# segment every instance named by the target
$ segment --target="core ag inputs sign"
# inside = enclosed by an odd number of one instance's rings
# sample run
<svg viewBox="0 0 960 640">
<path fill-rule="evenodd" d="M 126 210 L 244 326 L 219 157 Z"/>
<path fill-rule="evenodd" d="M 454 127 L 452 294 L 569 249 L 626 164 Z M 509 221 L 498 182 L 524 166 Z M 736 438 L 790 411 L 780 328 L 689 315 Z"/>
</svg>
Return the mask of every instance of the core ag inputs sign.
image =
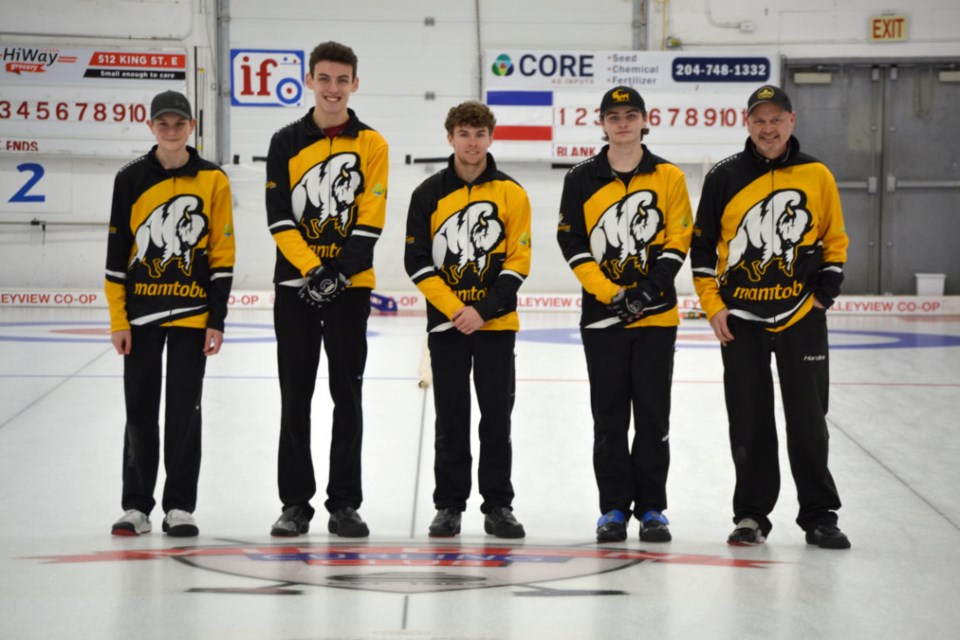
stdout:
<svg viewBox="0 0 960 640">
<path fill-rule="evenodd" d="M 742 147 L 746 134 L 744 127 L 746 97 L 759 85 L 779 82 L 779 59 L 773 54 L 753 53 L 741 55 L 648 51 L 486 51 L 484 67 L 484 97 L 497 119 L 494 154 L 503 159 L 575 162 L 595 154 L 604 144 L 599 124 L 599 103 L 604 92 L 620 84 L 638 89 L 646 104 L 651 132 L 646 140 L 655 153 L 678 163 L 715 162 Z"/>
</svg>

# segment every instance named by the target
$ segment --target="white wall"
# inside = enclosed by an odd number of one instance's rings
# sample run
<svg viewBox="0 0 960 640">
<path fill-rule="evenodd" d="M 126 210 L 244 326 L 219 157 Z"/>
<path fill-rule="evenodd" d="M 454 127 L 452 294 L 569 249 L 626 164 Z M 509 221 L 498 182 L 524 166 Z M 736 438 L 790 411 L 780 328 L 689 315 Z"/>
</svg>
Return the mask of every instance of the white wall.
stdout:
<svg viewBox="0 0 960 640">
<path fill-rule="evenodd" d="M 0 139 L 0 287 L 43 287 L 102 288 L 110 204 L 114 175 L 131 157 L 109 157 L 91 140 L 88 152 L 68 155 L 20 154 L 7 152 Z M 120 0 L 38 0 L 16 3 L 4 0 L 0 16 L 0 50 L 17 45 L 48 45 L 65 48 L 99 48 L 129 50 L 184 50 L 188 55 L 186 86 L 196 108 L 213 114 L 216 99 L 215 88 L 204 87 L 207 100 L 197 103 L 195 66 L 208 67 L 213 43 L 213 0 L 152 0 L 143 3 Z M 48 200 L 31 211 L 30 206 L 8 204 L 9 197 L 24 184 L 24 176 L 17 173 L 16 167 L 23 162 L 40 162 L 46 172 L 36 187 Z M 207 146 L 215 149 L 214 123 L 208 122 Z M 50 223 L 46 225 L 22 226 L 32 221 Z M 72 87 L 70 97 L 82 99 Z"/>
<path fill-rule="evenodd" d="M 957 56 L 960 21 L 960 5 L 953 0 L 807 0 L 803 2 L 788 0 L 653 0 L 652 4 L 650 48 L 661 48 L 665 35 L 678 38 L 683 49 L 707 48 L 712 49 L 762 47 L 775 46 L 783 56 L 795 58 L 901 58 L 931 56 Z M 886 14 L 904 15 L 909 19 L 908 41 L 891 43 L 870 43 L 869 18 Z"/>
<path fill-rule="evenodd" d="M 317 43 L 333 39 L 351 46 L 358 55 L 360 88 L 350 102 L 362 119 L 385 134 L 396 162 L 407 156 L 430 157 L 448 154 L 443 123 L 447 110 L 465 99 L 479 99 L 479 54 L 482 49 L 522 45 L 532 48 L 591 48 L 630 49 L 632 1 L 596 0 L 590 3 L 574 3 L 481 1 L 480 48 L 474 3 L 463 0 L 388 2 L 382 0 L 348 3 L 285 1 L 267 3 L 231 0 L 231 39 L 233 47 L 302 49 L 308 54 Z M 271 134 L 277 129 L 302 114 L 299 109 L 235 108 L 231 114 L 231 149 L 245 161 L 252 156 L 265 155 Z M 280 29 L 284 35 L 281 43 L 275 36 Z M 431 92 L 436 99 L 424 99 Z M 280 22 L 279 15 L 291 17 Z M 434 26 L 424 25 L 431 18 Z"/>
<path fill-rule="evenodd" d="M 412 288 L 402 270 L 403 227 L 410 191 L 437 166 L 403 165 L 404 157 L 444 157 L 449 153 L 442 125 L 447 109 L 462 100 L 478 98 L 479 56 L 483 49 L 628 50 L 632 45 L 634 0 L 527 0 L 479 0 L 479 41 L 476 3 L 465 0 L 366 0 L 350 3 L 328 0 L 229 0 L 231 48 L 295 48 L 308 52 L 318 43 L 331 38 L 349 44 L 358 52 L 360 88 L 350 103 L 364 120 L 382 132 L 390 143 L 392 164 L 387 226 L 375 259 L 381 289 L 402 290 Z M 869 0 L 788 2 L 784 0 L 650 0 L 647 29 L 649 48 L 660 49 L 669 37 L 685 49 L 746 51 L 771 48 L 785 56 L 809 58 L 864 58 L 957 57 L 960 52 L 960 11 L 955 0 L 919 0 L 882 5 Z M 156 0 L 152 2 L 35 0 L 14 12 L 4 11 L 0 43 L 29 42 L 79 46 L 99 44 L 198 47 L 203 57 L 213 41 L 213 0 Z M 262 195 L 263 166 L 251 157 L 265 155 L 272 132 L 301 115 L 305 109 L 231 108 L 229 134 L 231 153 L 241 156 L 241 165 L 226 167 L 235 183 L 238 254 L 235 288 L 269 289 L 275 248 L 265 228 Z M 106 228 L 0 226 L 0 287 L 101 287 Z M 512 164 L 502 167 L 529 190 L 534 209 L 534 262 L 528 292 L 574 292 L 577 288 L 555 245 L 554 228 L 563 173 L 543 165 Z M 42 159 L 61 176 L 63 197 L 70 198 L 70 212 L 54 217 L 58 222 L 107 222 L 113 174 L 126 160 L 86 158 Z M 868 18 L 885 12 L 909 17 L 908 41 L 875 45 L 868 41 Z M 706 167 L 683 165 L 694 206 Z M 0 199 L 0 222 L 29 221 L 33 215 L 8 211 Z M 25 158 L 0 152 L 0 169 L 8 173 L 12 163 Z M 677 283 L 688 290 L 689 274 L 683 271 Z M 209 101 L 219 86 L 211 79 Z M 133 10 L 148 19 L 129 19 Z"/>
</svg>

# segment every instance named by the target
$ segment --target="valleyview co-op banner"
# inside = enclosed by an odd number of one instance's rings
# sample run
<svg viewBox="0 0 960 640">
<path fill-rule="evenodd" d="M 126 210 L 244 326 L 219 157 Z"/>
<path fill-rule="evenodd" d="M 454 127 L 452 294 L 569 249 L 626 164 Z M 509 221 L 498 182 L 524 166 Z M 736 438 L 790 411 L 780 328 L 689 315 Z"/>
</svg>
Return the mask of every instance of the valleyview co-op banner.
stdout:
<svg viewBox="0 0 960 640">
<path fill-rule="evenodd" d="M 486 50 L 484 64 L 484 98 L 498 119 L 492 151 L 500 159 L 575 163 L 594 154 L 604 145 L 599 120 L 599 103 L 606 90 L 623 84 L 639 91 L 647 107 L 650 132 L 645 141 L 653 152 L 675 163 L 713 163 L 740 149 L 745 139 L 745 104 L 750 93 L 763 83 L 780 84 L 779 58 L 774 52 L 724 53 L 644 51 L 556 51 Z"/>
</svg>

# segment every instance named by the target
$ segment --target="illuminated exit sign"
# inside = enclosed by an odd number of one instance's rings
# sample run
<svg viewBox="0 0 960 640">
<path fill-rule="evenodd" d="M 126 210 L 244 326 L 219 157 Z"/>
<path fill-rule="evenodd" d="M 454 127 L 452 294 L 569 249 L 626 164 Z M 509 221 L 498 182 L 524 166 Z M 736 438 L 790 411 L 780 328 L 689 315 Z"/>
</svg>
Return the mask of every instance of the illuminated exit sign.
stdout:
<svg viewBox="0 0 960 640">
<path fill-rule="evenodd" d="M 884 15 L 871 17 L 869 39 L 873 42 L 894 42 L 907 40 L 907 16 Z"/>
</svg>

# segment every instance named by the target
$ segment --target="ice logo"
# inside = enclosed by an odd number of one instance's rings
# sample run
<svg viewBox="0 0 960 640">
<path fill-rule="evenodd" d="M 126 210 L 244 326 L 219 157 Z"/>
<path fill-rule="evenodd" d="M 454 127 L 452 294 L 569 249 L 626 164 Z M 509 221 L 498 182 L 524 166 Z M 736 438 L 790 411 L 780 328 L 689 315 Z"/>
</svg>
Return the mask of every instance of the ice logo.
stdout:
<svg viewBox="0 0 960 640">
<path fill-rule="evenodd" d="M 514 67 L 511 58 L 506 54 L 500 54 L 492 65 L 492 71 L 495 76 L 510 76 L 514 71 Z"/>
<path fill-rule="evenodd" d="M 235 595 L 242 594 L 296 595 L 305 593 L 295 587 L 300 585 L 401 594 L 425 594 L 497 587 L 526 587 L 544 596 L 627 595 L 623 591 L 551 588 L 535 586 L 541 583 L 595 576 L 618 570 L 628 570 L 644 563 L 673 564 L 709 567 L 714 572 L 718 567 L 739 568 L 777 567 L 776 561 L 675 553 L 660 553 L 629 549 L 563 547 L 559 546 L 515 547 L 460 544 L 447 546 L 410 542 L 400 545 L 346 545 L 319 541 L 313 544 L 253 545 L 110 550 L 78 555 L 42 556 L 35 558 L 56 564 L 93 563 L 125 561 L 141 565 L 150 560 L 162 561 L 172 559 L 186 566 L 222 574 L 237 575 L 266 582 L 263 586 L 191 588 L 188 593 Z"/>
</svg>

